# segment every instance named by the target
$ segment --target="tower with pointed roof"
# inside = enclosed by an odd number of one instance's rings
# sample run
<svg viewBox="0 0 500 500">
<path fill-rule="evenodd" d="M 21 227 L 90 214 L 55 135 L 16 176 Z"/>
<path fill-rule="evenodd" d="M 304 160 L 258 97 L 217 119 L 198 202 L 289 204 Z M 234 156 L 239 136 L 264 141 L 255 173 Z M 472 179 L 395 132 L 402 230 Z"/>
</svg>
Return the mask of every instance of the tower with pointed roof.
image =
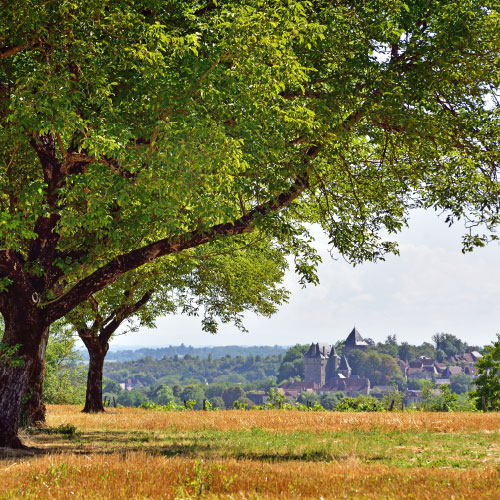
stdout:
<svg viewBox="0 0 500 500">
<path fill-rule="evenodd" d="M 335 377 L 340 363 L 340 358 L 337 353 L 334 345 L 333 345 L 330 352 L 327 364 L 327 369 L 326 380 L 328 383 L 328 380 Z"/>
<path fill-rule="evenodd" d="M 365 350 L 369 345 L 363 338 L 354 325 L 353 329 L 350 333 L 344 342 L 343 351 L 342 349 L 343 354 L 347 354 L 351 349 L 360 349 Z"/>
</svg>

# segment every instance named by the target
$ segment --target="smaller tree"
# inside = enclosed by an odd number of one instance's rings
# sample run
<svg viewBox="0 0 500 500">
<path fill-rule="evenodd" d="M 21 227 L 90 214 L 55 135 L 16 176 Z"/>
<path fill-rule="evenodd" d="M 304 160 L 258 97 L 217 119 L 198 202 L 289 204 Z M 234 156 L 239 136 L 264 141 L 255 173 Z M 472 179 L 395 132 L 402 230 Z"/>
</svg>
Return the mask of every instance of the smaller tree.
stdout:
<svg viewBox="0 0 500 500">
<path fill-rule="evenodd" d="M 400 359 L 405 361 L 409 361 L 414 358 L 413 347 L 408 342 L 403 342 L 398 348 L 398 355 Z"/>
<path fill-rule="evenodd" d="M 199 249 L 144 266 L 138 270 L 124 275 L 111 286 L 90 297 L 87 301 L 65 317 L 72 324 L 89 352 L 89 365 L 87 391 L 84 412 L 97 412 L 104 411 L 102 403 L 102 384 L 104 360 L 112 337 L 124 324 L 129 331 L 134 331 L 140 326 L 153 327 L 158 316 L 176 312 L 197 316 L 203 310 L 202 328 L 207 332 L 216 333 L 218 325 L 217 320 L 223 323 L 232 322 L 238 329 L 245 330 L 242 321 L 244 311 L 251 311 L 264 316 L 269 316 L 277 310 L 277 306 L 286 301 L 289 294 L 281 285 L 287 263 L 282 253 L 267 240 L 257 234 L 225 242 L 216 242 Z M 191 360 L 191 356 L 187 353 L 183 360 Z"/>
<path fill-rule="evenodd" d="M 490 346 L 486 347 L 483 357 L 477 361 L 478 376 L 474 381 L 476 388 L 472 391 L 471 396 L 474 400 L 477 408 L 486 411 L 496 411 L 500 410 L 500 334 L 497 334 L 497 340 Z"/>
<path fill-rule="evenodd" d="M 184 402 L 195 401 L 193 408 L 198 409 L 203 409 L 203 401 L 205 398 L 205 394 L 201 386 L 197 385 L 188 385 L 183 390 L 180 395 L 180 399 Z"/>
<path fill-rule="evenodd" d="M 408 388 L 408 384 L 406 379 L 402 376 L 400 375 L 396 375 L 392 377 L 391 377 L 389 381 L 389 385 L 395 386 L 398 391 L 404 391 Z"/>
<path fill-rule="evenodd" d="M 221 409 L 221 410 L 226 408 L 225 405 L 224 400 L 219 396 L 215 396 L 210 398 L 209 397 L 209 401 L 212 406 L 213 409 Z"/>
</svg>

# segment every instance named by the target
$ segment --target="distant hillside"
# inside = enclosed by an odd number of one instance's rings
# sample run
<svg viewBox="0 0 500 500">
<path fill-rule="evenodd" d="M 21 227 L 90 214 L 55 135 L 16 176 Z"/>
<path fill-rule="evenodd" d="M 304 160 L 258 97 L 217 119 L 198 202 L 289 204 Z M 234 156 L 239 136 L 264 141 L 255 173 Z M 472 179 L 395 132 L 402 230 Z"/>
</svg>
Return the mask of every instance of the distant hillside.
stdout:
<svg viewBox="0 0 500 500">
<path fill-rule="evenodd" d="M 201 347 L 186 346 L 182 344 L 179 346 L 172 346 L 157 348 L 142 348 L 130 350 L 113 350 L 111 348 L 106 357 L 106 361 L 117 361 L 121 362 L 128 361 L 134 361 L 148 356 L 155 360 L 177 356 L 181 357 L 187 355 L 196 356 L 201 359 L 205 359 L 210 355 L 214 358 L 221 358 L 228 355 L 233 357 L 240 356 L 275 356 L 284 355 L 289 347 L 283 346 L 223 346 Z M 86 350 L 82 349 L 82 353 L 84 360 L 88 361 L 88 354 Z"/>
<path fill-rule="evenodd" d="M 276 377 L 277 372 L 283 358 L 283 353 L 268 355 L 254 354 L 232 356 L 227 354 L 219 357 L 209 356 L 202 359 L 188 353 L 171 357 L 163 357 L 159 360 L 149 356 L 143 357 L 139 360 L 105 363 L 104 368 L 104 376 L 121 383 L 131 382 L 133 386 L 140 385 L 157 385 L 161 384 L 172 385 L 179 384 L 238 383 L 254 382 Z"/>
</svg>

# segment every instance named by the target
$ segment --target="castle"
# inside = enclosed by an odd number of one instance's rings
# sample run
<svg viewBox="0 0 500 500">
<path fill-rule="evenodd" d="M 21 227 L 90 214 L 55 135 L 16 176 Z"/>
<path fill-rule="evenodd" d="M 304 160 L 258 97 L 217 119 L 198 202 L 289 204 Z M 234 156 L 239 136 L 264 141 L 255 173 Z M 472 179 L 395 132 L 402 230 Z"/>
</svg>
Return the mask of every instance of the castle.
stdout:
<svg viewBox="0 0 500 500">
<path fill-rule="evenodd" d="M 352 349 L 365 349 L 370 344 L 364 340 L 355 326 L 346 339 L 343 345 L 343 354 L 342 358 L 338 357 L 335 347 L 325 343 L 312 343 L 304 357 L 305 373 L 304 382 L 312 382 L 322 386 L 328 385 L 334 379 L 351 378 L 352 371 L 346 357 L 347 352 Z"/>
<path fill-rule="evenodd" d="M 290 382 L 282 386 L 284 393 L 291 397 L 296 397 L 301 391 L 310 391 L 319 393 L 332 392 L 342 392 L 347 395 L 370 394 L 370 382 L 368 378 L 363 378 L 353 373 L 345 355 L 352 349 L 360 349 L 364 350 L 369 346 L 371 341 L 363 339 L 355 326 L 344 342 L 342 349 L 342 359 L 337 353 L 335 347 L 325 343 L 312 343 L 304 357 L 304 380 L 300 382 Z"/>
</svg>

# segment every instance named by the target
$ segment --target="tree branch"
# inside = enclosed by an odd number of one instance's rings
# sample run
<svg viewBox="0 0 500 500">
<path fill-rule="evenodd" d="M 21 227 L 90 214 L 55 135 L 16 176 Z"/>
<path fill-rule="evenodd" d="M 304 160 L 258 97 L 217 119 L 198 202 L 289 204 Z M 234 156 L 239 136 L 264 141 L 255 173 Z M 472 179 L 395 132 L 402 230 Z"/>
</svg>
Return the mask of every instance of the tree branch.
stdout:
<svg viewBox="0 0 500 500">
<path fill-rule="evenodd" d="M 256 219 L 270 212 L 276 212 L 292 203 L 309 185 L 309 177 L 306 168 L 304 172 L 298 177 L 288 191 L 265 203 L 256 206 L 246 214 L 233 222 L 214 225 L 205 231 L 195 230 L 174 238 L 166 238 L 114 258 L 108 263 L 72 287 L 67 293 L 46 306 L 45 313 L 47 320 L 52 322 L 61 317 L 85 300 L 92 294 L 115 282 L 123 274 L 157 258 L 201 245 L 221 237 L 226 237 L 253 232 Z M 316 157 L 320 150 L 320 146 L 311 146 L 306 153 L 309 162 Z"/>
<path fill-rule="evenodd" d="M 30 46 L 30 42 L 26 42 L 24 43 L 19 45 L 7 47 L 1 47 L 0 50 L 0 59 L 15 55 L 16 54 L 24 50 Z"/>
<path fill-rule="evenodd" d="M 122 306 L 115 315 L 114 319 L 100 331 L 99 336 L 99 340 L 102 345 L 108 342 L 110 338 L 113 334 L 118 328 L 124 320 L 128 318 L 136 312 L 146 304 L 150 300 L 151 296 L 151 292 L 147 291 L 136 303 Z"/>
</svg>

